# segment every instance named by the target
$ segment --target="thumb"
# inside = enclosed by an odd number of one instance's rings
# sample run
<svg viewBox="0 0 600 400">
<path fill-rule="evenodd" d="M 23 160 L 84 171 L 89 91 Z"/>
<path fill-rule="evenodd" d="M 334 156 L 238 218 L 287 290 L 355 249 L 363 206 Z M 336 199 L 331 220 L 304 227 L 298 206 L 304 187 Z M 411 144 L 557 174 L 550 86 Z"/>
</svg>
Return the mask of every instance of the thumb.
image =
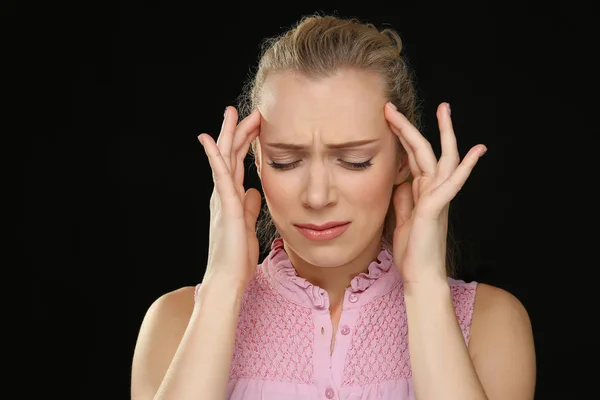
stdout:
<svg viewBox="0 0 600 400">
<path fill-rule="evenodd" d="M 406 180 L 405 182 L 401 184 L 394 190 L 393 197 L 393 201 L 397 227 L 405 223 L 411 216 L 412 211 L 414 207 L 414 202 L 412 194 L 412 184 Z"/>
<path fill-rule="evenodd" d="M 256 228 L 256 223 L 260 212 L 261 204 L 261 196 L 259 192 L 255 188 L 251 188 L 246 191 L 244 198 L 244 216 L 247 229 L 254 231 Z"/>
</svg>

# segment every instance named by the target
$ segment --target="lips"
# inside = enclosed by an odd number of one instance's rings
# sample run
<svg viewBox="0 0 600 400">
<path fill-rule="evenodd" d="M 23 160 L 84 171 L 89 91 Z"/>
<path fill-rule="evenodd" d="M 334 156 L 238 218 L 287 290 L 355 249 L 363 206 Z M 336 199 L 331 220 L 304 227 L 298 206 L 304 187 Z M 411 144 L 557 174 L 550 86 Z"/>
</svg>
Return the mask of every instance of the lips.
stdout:
<svg viewBox="0 0 600 400">
<path fill-rule="evenodd" d="M 342 235 L 348 229 L 350 222 L 338 222 L 328 222 L 320 225 L 314 224 L 299 224 L 295 225 L 299 232 L 306 238 L 312 241 L 325 241 L 332 240 Z"/>
<path fill-rule="evenodd" d="M 318 225 L 316 224 L 296 224 L 296 226 L 300 228 L 313 230 L 318 231 L 322 231 L 333 228 L 345 225 L 349 223 L 348 221 L 336 221 L 334 222 L 329 222 L 322 224 Z"/>
</svg>

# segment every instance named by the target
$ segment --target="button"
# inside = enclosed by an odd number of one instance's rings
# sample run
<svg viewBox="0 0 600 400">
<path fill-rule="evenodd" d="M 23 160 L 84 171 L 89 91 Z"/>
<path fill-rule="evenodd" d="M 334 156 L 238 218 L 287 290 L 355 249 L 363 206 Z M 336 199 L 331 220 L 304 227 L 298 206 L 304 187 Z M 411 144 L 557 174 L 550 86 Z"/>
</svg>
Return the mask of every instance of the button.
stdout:
<svg viewBox="0 0 600 400">
<path fill-rule="evenodd" d="M 354 303 L 358 301 L 358 295 L 354 293 L 351 293 L 348 298 L 350 302 Z"/>
<path fill-rule="evenodd" d="M 326 389 L 325 394 L 325 395 L 328 399 L 332 399 L 334 397 L 334 393 L 333 389 L 330 388 Z"/>
<path fill-rule="evenodd" d="M 350 332 L 350 327 L 349 329 L 348 325 L 344 325 L 341 330 L 341 334 L 344 335 L 348 335 Z"/>
</svg>

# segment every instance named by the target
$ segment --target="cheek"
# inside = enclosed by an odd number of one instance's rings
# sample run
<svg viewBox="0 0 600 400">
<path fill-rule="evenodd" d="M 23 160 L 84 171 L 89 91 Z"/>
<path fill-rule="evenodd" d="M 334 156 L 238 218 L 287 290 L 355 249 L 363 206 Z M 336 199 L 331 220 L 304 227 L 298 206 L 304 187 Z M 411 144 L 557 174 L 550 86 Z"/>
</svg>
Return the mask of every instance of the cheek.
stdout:
<svg viewBox="0 0 600 400">
<path fill-rule="evenodd" d="M 264 166 L 262 170 L 261 179 L 261 183 L 265 198 L 270 208 L 271 214 L 277 214 L 287 205 L 293 204 L 293 201 L 298 199 L 298 191 L 299 185 L 294 183 L 292 176 L 294 175 L 288 172 L 284 173 L 278 173 L 278 171 L 274 171 L 268 166 Z"/>
<path fill-rule="evenodd" d="M 343 188 L 344 196 L 353 204 L 359 205 L 364 208 L 370 210 L 374 210 L 383 207 L 387 210 L 391 196 L 394 181 L 394 177 L 390 172 L 374 169 L 375 165 L 372 169 L 363 173 L 357 173 L 350 177 L 344 180 L 344 184 L 339 186 Z"/>
</svg>

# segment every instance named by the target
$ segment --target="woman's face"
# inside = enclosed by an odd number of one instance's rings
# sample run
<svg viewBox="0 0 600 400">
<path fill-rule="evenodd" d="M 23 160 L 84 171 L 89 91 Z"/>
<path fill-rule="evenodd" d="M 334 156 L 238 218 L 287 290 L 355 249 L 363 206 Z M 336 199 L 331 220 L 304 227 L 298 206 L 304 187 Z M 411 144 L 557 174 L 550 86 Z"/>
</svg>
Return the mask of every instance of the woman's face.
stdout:
<svg viewBox="0 0 600 400">
<path fill-rule="evenodd" d="M 286 243 L 298 256 L 315 266 L 332 267 L 346 264 L 357 257 L 367 246 L 380 239 L 394 184 L 398 184 L 402 178 L 395 135 L 391 131 L 384 116 L 385 99 L 383 81 L 376 75 L 361 71 L 343 70 L 331 77 L 313 80 L 289 73 L 282 73 L 269 76 L 264 84 L 259 107 L 262 117 L 258 152 L 256 161 L 266 201 L 275 226 Z M 334 229 L 324 229 L 323 224 L 344 224 Z M 317 227 L 302 227 L 309 224 Z"/>
</svg>

